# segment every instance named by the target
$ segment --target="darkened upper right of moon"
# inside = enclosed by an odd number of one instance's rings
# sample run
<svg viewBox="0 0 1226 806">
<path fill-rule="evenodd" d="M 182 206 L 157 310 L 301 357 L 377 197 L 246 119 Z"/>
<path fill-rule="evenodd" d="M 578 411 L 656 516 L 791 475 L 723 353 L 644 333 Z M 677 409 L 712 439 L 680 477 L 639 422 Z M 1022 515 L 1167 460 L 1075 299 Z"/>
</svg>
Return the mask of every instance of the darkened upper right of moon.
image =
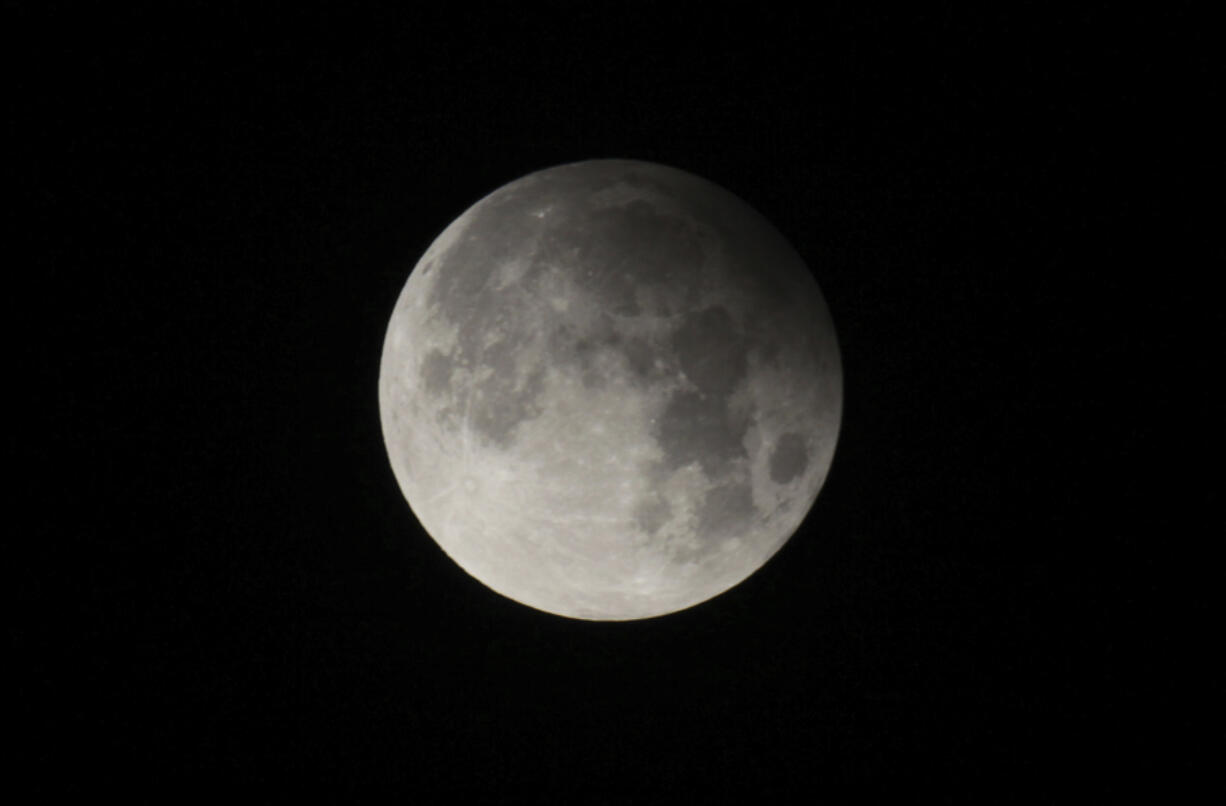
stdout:
<svg viewBox="0 0 1226 806">
<path fill-rule="evenodd" d="M 766 221 L 718 186 L 680 171 L 638 162 L 607 160 L 563 166 L 523 178 L 486 197 L 465 215 L 455 243 L 420 270 L 430 273 L 429 303 L 457 329 L 458 343 L 448 356 L 432 356 L 422 369 L 428 389 L 443 389 L 454 366 L 485 366 L 492 370 L 468 402 L 471 422 L 495 442 L 505 443 L 518 420 L 532 415 L 538 384 L 523 381 L 513 357 L 547 323 L 556 362 L 583 362 L 593 348 L 612 345 L 621 351 L 633 372 L 649 383 L 661 356 L 674 363 L 703 395 L 727 396 L 744 377 L 751 350 L 762 362 L 775 358 L 782 343 L 801 350 L 820 346 L 806 343 L 815 328 L 829 327 L 827 312 L 810 304 L 817 292 L 794 251 Z M 595 307 L 588 310 L 550 310 L 550 272 L 563 272 L 565 287 L 555 290 L 569 300 L 583 300 Z M 670 322 L 667 342 L 631 322 L 652 320 Z M 580 369 L 595 383 L 600 373 Z"/>
</svg>

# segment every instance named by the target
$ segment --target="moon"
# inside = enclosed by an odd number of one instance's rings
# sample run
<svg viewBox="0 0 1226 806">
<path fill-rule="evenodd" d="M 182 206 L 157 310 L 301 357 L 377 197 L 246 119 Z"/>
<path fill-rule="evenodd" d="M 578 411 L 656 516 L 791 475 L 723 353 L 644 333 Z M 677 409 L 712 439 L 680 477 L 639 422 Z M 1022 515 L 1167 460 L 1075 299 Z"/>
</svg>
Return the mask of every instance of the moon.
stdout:
<svg viewBox="0 0 1226 806">
<path fill-rule="evenodd" d="M 619 621 L 653 617 L 688 608 L 730 589 L 761 567 L 795 532 L 818 496 L 833 458 L 842 414 L 842 368 L 834 326 L 822 293 L 799 255 L 769 222 L 738 197 L 703 178 L 663 165 L 631 160 L 591 160 L 543 169 L 498 188 L 455 219 L 429 247 L 409 276 L 387 325 L 378 388 L 382 432 L 393 473 L 413 513 L 442 550 L 466 572 L 497 593 L 538 610 L 578 619 Z"/>
</svg>

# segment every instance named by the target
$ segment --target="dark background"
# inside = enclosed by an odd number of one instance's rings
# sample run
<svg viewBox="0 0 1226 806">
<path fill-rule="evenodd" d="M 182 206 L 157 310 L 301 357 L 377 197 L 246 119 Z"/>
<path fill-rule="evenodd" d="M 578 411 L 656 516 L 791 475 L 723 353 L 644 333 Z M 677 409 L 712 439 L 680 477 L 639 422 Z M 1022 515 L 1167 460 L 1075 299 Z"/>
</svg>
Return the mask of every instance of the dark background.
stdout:
<svg viewBox="0 0 1226 806">
<path fill-rule="evenodd" d="M 1197 192 L 1221 177 L 1206 121 L 1222 98 L 1206 86 L 1212 47 L 1203 22 L 1179 11 L 967 12 L 944 5 L 905 17 L 829 11 L 812 18 L 748 6 L 694 14 L 577 2 L 546 13 L 301 11 L 257 15 L 244 4 L 176 4 L 174 13 L 8 3 L 10 153 L 18 228 L 8 320 L 20 378 L 9 444 L 19 528 L 9 537 L 18 603 L 9 620 L 19 785 L 45 793 L 303 792 L 545 802 L 826 797 L 894 791 L 937 802 L 1042 802 L 1188 787 L 1207 765 L 1203 654 L 1210 565 L 1199 555 L 1221 535 L 1200 512 L 1210 494 L 1196 457 L 1207 449 L 1209 326 L 1201 277 L 1223 264 Z M 623 624 L 574 622 L 524 608 L 487 590 L 450 562 L 418 526 L 394 482 L 381 442 L 375 385 L 384 328 L 411 266 L 442 228 L 479 197 L 529 171 L 594 156 L 662 161 L 716 181 L 761 210 L 796 246 L 826 294 L 841 339 L 846 379 L 845 423 L 828 483 L 799 533 L 758 574 L 719 598 L 666 618 Z"/>
</svg>

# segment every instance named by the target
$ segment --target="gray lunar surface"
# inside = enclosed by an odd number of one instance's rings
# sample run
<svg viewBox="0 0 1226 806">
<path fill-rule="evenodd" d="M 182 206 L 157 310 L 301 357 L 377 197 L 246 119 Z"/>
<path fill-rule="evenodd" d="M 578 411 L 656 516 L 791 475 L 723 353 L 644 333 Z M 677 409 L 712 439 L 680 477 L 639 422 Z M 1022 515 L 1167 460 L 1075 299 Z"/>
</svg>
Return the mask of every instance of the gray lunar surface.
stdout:
<svg viewBox="0 0 1226 806">
<path fill-rule="evenodd" d="M 383 434 L 394 474 L 415 516 L 449 557 L 492 590 L 533 608 L 581 619 L 624 620 L 656 616 L 695 605 L 733 587 L 763 565 L 793 534 L 815 501 L 832 460 L 841 419 L 842 375 L 836 335 L 823 296 L 801 259 L 772 225 L 737 197 L 700 177 L 652 163 L 595 159 L 539 171 L 503 186 L 468 209 L 435 240 L 408 277 L 386 331 L 378 389 Z"/>
</svg>

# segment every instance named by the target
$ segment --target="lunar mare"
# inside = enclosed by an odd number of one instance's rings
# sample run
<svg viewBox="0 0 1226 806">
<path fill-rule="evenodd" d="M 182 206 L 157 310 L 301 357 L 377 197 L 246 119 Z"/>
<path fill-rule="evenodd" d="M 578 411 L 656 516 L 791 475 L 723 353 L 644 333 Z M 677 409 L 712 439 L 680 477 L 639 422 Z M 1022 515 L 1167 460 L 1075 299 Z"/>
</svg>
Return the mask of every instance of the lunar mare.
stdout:
<svg viewBox="0 0 1226 806">
<path fill-rule="evenodd" d="M 465 211 L 432 244 L 409 276 L 388 324 L 380 370 L 379 399 L 384 438 L 395 477 L 416 517 L 449 557 L 489 588 L 528 606 L 572 618 L 626 621 L 666 614 L 704 601 L 740 583 L 770 558 L 797 529 L 826 480 L 841 420 L 842 374 L 835 331 L 823 297 L 799 256 L 769 223 L 739 198 L 702 178 L 664 166 L 630 160 L 592 160 L 539 171 L 501 187 Z"/>
</svg>

